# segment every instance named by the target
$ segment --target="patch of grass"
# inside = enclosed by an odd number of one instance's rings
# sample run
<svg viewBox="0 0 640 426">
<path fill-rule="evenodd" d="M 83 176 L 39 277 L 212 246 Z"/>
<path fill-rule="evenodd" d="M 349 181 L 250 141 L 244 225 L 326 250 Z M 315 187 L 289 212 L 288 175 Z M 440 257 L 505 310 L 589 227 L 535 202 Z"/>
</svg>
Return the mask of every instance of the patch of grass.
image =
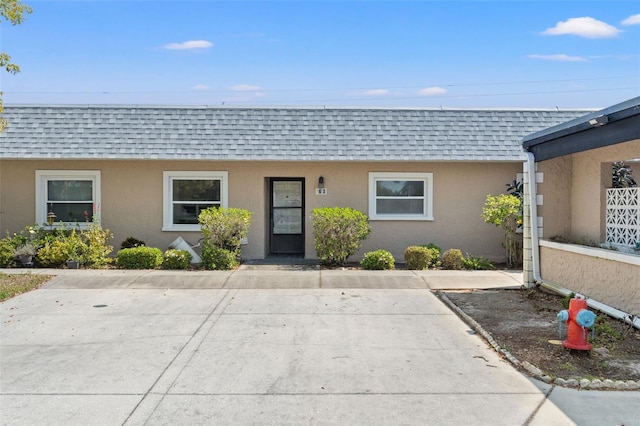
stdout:
<svg viewBox="0 0 640 426">
<path fill-rule="evenodd" d="M 566 296 L 562 299 L 562 305 L 565 310 L 569 309 L 570 301 L 575 297 L 575 293 L 573 292 L 572 292 Z"/>
<path fill-rule="evenodd" d="M 571 371 L 575 371 L 576 369 L 576 367 L 572 364 L 569 362 L 565 362 L 558 367 L 562 369 L 562 370 Z"/>
<path fill-rule="evenodd" d="M 603 315 L 598 315 L 596 319 L 594 327 L 595 331 L 595 339 L 590 339 L 595 346 L 599 346 L 606 347 L 613 350 L 617 344 L 615 343 L 624 339 L 623 333 L 614 328 L 609 322 L 607 317 Z"/>
<path fill-rule="evenodd" d="M 0 301 L 4 301 L 18 295 L 35 289 L 39 287 L 50 279 L 51 276 L 31 274 L 8 274 L 0 273 Z"/>
<path fill-rule="evenodd" d="M 502 344 L 499 344 L 500 349 L 506 351 L 510 353 L 512 353 L 511 349 L 508 345 L 504 344 L 500 343 Z"/>
<path fill-rule="evenodd" d="M 623 338 L 622 333 L 621 333 L 615 329 L 606 321 L 604 317 L 600 316 L 596 319 L 595 330 L 596 334 L 603 334 L 607 335 L 613 339 L 618 340 Z"/>
<path fill-rule="evenodd" d="M 592 381 L 598 379 L 602 380 L 600 379 L 603 379 L 600 377 L 587 374 L 588 375 L 584 375 L 583 378 Z"/>
</svg>

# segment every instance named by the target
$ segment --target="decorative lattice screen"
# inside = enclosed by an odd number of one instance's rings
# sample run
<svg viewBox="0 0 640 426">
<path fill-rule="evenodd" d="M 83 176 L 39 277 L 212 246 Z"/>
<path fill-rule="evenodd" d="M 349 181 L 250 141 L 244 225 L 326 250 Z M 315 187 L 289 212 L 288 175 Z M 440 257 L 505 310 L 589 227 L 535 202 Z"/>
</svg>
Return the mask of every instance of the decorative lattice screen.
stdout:
<svg viewBox="0 0 640 426">
<path fill-rule="evenodd" d="M 634 188 L 619 188 L 607 189 L 606 226 L 606 243 L 635 247 L 640 241 L 640 188 L 636 187 Z"/>
</svg>

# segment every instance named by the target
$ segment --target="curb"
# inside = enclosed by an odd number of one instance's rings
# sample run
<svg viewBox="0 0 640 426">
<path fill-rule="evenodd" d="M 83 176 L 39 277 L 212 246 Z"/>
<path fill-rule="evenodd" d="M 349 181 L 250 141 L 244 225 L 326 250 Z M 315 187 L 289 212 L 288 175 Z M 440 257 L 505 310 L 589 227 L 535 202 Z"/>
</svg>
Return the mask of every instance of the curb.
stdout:
<svg viewBox="0 0 640 426">
<path fill-rule="evenodd" d="M 524 369 L 529 375 L 546 383 L 553 384 L 564 387 L 594 390 L 636 390 L 640 389 L 640 383 L 632 380 L 613 380 L 607 379 L 603 380 L 597 379 L 566 379 L 558 377 L 554 379 L 550 376 L 545 374 L 538 368 L 527 361 L 521 362 L 507 350 L 500 347 L 493 337 L 476 321 L 455 304 L 440 290 L 436 290 L 435 294 L 441 300 L 453 311 L 488 342 L 494 350 L 503 356 L 517 369 Z"/>
</svg>

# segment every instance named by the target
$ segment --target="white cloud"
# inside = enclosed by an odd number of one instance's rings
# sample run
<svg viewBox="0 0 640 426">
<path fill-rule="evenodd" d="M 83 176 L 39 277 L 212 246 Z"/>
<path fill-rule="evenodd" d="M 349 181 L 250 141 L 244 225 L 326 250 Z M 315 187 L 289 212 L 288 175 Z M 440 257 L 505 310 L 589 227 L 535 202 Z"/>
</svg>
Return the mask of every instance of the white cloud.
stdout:
<svg viewBox="0 0 640 426">
<path fill-rule="evenodd" d="M 193 40 L 191 41 L 187 41 L 179 43 L 170 43 L 165 45 L 164 48 L 170 50 L 188 50 L 201 49 L 205 49 L 213 47 L 213 43 L 205 40 Z"/>
<path fill-rule="evenodd" d="M 621 22 L 622 25 L 627 26 L 636 25 L 640 25 L 640 14 L 635 14 L 637 15 L 632 15 L 627 18 Z"/>
<path fill-rule="evenodd" d="M 362 95 L 367 96 L 382 96 L 390 94 L 388 89 L 371 89 L 363 92 L 362 91 Z"/>
<path fill-rule="evenodd" d="M 541 34 L 546 35 L 574 35 L 586 38 L 590 38 L 594 39 L 599 38 L 614 38 L 622 31 L 615 27 L 603 22 L 590 17 L 580 17 L 578 18 L 571 18 L 563 22 L 558 22 L 555 27 L 546 30 Z"/>
<path fill-rule="evenodd" d="M 231 87 L 231 90 L 236 91 L 242 92 L 251 91 L 257 91 L 261 90 L 261 87 L 259 86 L 244 84 L 239 84 L 241 85 L 236 85 Z"/>
<path fill-rule="evenodd" d="M 545 55 L 541 55 L 533 54 L 528 56 L 529 58 L 553 61 L 568 62 L 585 62 L 589 61 L 586 58 L 577 56 L 570 56 L 565 54 Z"/>
<path fill-rule="evenodd" d="M 442 95 L 447 93 L 447 90 L 443 88 L 439 87 L 429 87 L 421 89 L 418 92 L 419 95 L 426 96 Z"/>
<path fill-rule="evenodd" d="M 192 90 L 199 91 L 206 91 L 210 89 L 210 87 L 206 85 L 202 84 L 199 84 L 192 87 Z"/>
</svg>

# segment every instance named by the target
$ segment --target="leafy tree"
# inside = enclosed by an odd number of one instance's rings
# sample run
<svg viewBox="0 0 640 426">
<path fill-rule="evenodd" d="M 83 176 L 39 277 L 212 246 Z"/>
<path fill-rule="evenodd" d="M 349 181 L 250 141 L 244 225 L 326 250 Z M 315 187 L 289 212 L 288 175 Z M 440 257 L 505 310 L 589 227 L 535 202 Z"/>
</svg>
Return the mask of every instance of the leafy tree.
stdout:
<svg viewBox="0 0 640 426">
<path fill-rule="evenodd" d="M 486 201 L 482 211 L 482 219 L 487 223 L 492 224 L 502 229 L 505 233 L 506 239 L 505 244 L 507 259 L 507 264 L 509 267 L 519 264 L 522 258 L 516 237 L 516 231 L 518 227 L 522 222 L 522 200 L 517 196 L 510 194 L 502 194 L 497 196 L 487 195 Z"/>
<path fill-rule="evenodd" d="M 636 187 L 637 183 L 632 175 L 633 174 L 633 170 L 629 165 L 624 163 L 624 161 L 621 161 L 612 163 L 612 188 L 621 188 Z"/>
<path fill-rule="evenodd" d="M 26 15 L 32 12 L 31 8 L 19 0 L 0 0 L 0 21 L 5 20 L 9 22 L 13 25 L 17 25 L 22 23 Z M 0 67 L 9 73 L 14 74 L 20 71 L 19 66 L 11 62 L 11 58 L 6 52 L 0 52 Z M 0 131 L 2 131 L 7 124 L 6 120 L 0 117 Z M 1 96 L 0 99 L 0 114 L 3 110 L 3 106 Z"/>
</svg>

